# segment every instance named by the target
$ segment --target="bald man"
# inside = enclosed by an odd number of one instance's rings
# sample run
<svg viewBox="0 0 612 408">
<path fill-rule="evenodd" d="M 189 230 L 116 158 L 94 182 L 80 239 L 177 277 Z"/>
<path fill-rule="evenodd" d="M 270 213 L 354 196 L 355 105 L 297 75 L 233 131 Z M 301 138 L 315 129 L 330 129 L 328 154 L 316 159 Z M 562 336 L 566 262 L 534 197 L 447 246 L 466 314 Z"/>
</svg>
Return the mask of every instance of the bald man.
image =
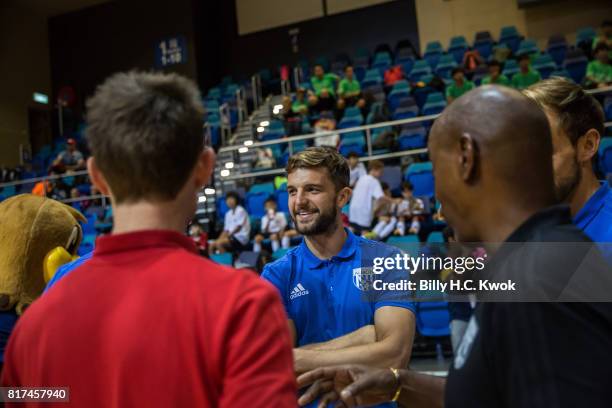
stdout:
<svg viewBox="0 0 612 408">
<path fill-rule="evenodd" d="M 556 205 L 553 177 L 551 136 L 547 118 L 535 103 L 513 89 L 485 85 L 466 94 L 450 105 L 436 121 L 430 134 L 429 147 L 436 183 L 436 196 L 441 202 L 447 219 L 461 241 L 503 243 L 488 247 L 492 255 L 483 276 L 494 279 L 512 278 L 531 285 L 529 293 L 556 299 L 566 299 L 564 288 L 575 287 L 573 280 L 585 261 L 589 261 L 587 273 L 606 274 L 608 268 L 590 240 L 573 225 L 569 207 Z M 612 357 L 612 308 L 609 303 L 511 302 L 483 302 L 478 304 L 446 379 L 424 375 L 408 370 L 373 369 L 362 366 L 344 366 L 318 369 L 305 374 L 297 380 L 301 386 L 315 382 L 300 402 L 310 398 L 311 393 L 335 391 L 348 407 L 359 406 L 395 399 L 411 407 L 574 407 L 578 406 L 605 407 L 612 401 Z M 564 243 L 574 247 L 575 251 L 560 251 Z"/>
</svg>

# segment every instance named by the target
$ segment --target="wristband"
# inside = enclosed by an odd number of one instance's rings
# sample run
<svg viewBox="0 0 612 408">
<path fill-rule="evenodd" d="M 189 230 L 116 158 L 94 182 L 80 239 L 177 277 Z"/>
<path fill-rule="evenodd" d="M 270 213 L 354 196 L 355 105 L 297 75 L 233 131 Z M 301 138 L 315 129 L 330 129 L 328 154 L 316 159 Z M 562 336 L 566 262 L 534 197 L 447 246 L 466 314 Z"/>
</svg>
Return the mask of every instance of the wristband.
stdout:
<svg viewBox="0 0 612 408">
<path fill-rule="evenodd" d="M 392 397 L 391 402 L 396 402 L 399 398 L 402 389 L 401 384 L 399 370 L 395 368 L 390 368 L 390 369 L 394 376 L 397 382 L 398 386 L 393 398 Z"/>
</svg>

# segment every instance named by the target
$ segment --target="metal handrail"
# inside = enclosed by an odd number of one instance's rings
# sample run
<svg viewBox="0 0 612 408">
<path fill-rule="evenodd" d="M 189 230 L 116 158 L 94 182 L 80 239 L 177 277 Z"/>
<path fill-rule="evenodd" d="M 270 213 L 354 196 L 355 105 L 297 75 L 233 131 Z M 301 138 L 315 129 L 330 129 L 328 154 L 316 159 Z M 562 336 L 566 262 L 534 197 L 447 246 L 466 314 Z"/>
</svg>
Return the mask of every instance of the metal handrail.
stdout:
<svg viewBox="0 0 612 408">
<path fill-rule="evenodd" d="M 404 124 L 415 123 L 424 121 L 433 120 L 439 116 L 439 114 L 432 115 L 429 115 L 406 119 L 378 123 L 343 129 L 339 129 L 331 131 L 301 135 L 278 139 L 260 142 L 255 142 L 247 148 L 253 148 L 278 144 L 283 144 L 303 140 L 313 139 L 338 134 L 342 134 L 374 129 L 384 127 L 395 126 Z M 234 151 L 245 147 L 244 143 L 239 145 L 220 147 L 219 152 Z"/>
</svg>

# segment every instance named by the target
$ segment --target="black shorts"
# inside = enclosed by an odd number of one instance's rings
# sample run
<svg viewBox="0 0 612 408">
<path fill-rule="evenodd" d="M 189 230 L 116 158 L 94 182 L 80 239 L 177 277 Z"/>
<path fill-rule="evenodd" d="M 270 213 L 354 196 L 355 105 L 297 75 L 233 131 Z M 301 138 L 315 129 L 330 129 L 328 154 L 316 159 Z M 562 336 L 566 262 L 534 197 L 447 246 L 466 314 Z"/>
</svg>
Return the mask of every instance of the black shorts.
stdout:
<svg viewBox="0 0 612 408">
<path fill-rule="evenodd" d="M 365 227 L 360 225 L 353 222 L 348 223 L 353 230 L 355 235 L 362 235 L 363 231 L 366 231 L 372 229 L 369 227 Z"/>
<path fill-rule="evenodd" d="M 230 242 L 231 247 L 231 251 L 239 252 L 247 249 L 247 245 L 244 245 L 238 240 L 233 236 L 230 236 L 229 240 Z"/>
</svg>

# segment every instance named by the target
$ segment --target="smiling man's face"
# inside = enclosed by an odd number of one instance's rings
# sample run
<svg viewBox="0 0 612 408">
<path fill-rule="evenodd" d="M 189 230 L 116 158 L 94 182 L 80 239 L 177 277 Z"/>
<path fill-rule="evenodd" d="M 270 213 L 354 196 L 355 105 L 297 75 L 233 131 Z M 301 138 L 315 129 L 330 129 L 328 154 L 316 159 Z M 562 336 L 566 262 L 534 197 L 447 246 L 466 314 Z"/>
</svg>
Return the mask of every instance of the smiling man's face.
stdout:
<svg viewBox="0 0 612 408">
<path fill-rule="evenodd" d="M 327 169 L 323 168 L 299 168 L 288 174 L 288 204 L 291 216 L 299 233 L 306 236 L 324 234 L 337 227 L 338 210 L 336 188 Z"/>
</svg>

